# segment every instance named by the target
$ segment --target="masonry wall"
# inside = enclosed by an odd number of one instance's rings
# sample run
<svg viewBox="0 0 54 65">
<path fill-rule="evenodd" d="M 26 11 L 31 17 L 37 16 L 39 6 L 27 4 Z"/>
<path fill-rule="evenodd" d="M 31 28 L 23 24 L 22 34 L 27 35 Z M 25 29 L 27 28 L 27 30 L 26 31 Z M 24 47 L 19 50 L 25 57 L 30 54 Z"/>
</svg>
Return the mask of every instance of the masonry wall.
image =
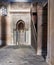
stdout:
<svg viewBox="0 0 54 65">
<path fill-rule="evenodd" d="M 6 7 L 7 9 L 7 16 L 3 15 L 5 16 L 1 15 L 0 16 L 0 45 L 4 44 L 5 45 L 16 45 L 16 23 L 20 20 L 24 21 L 25 25 L 25 33 L 26 31 L 25 37 L 26 41 L 26 45 L 31 45 L 31 22 L 30 9 L 31 3 L 19 2 L 16 2 L 12 3 L 6 3 L 2 4 L 1 2 L 1 5 Z M 8 5 L 5 5 L 6 4 Z M 0 8 L 1 8 L 1 7 L 0 6 Z"/>
<path fill-rule="evenodd" d="M 0 17 L 0 46 L 1 44 L 1 15 Z"/>
<path fill-rule="evenodd" d="M 25 41 L 26 45 L 30 45 L 31 43 L 31 23 L 30 10 L 30 5 L 32 4 L 28 3 L 10 3 L 8 7 L 8 11 L 9 21 L 8 23 L 11 23 L 8 25 L 10 26 L 6 28 L 9 28 L 10 32 L 8 32 L 11 38 L 10 39 L 10 43 L 7 44 L 10 45 L 16 45 L 17 43 L 16 38 L 17 40 L 16 33 L 17 33 L 16 28 L 16 24 L 19 20 L 23 20 L 25 24 L 25 29 L 26 35 L 25 33 L 26 37 L 25 35 L 26 43 Z"/>
<path fill-rule="evenodd" d="M 54 0 L 48 0 L 48 7 L 49 5 L 48 10 L 48 57 L 47 57 L 49 65 L 52 64 L 50 65 L 54 65 Z"/>
</svg>

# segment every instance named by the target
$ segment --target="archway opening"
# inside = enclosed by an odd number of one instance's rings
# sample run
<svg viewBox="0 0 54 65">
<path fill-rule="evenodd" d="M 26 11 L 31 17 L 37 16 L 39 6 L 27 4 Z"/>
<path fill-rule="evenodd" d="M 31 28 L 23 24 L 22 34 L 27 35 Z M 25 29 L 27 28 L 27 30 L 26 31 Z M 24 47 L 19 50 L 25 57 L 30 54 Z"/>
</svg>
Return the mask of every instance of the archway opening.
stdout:
<svg viewBox="0 0 54 65">
<path fill-rule="evenodd" d="M 19 45 L 24 45 L 25 41 L 26 43 L 25 38 L 26 38 L 25 33 L 25 22 L 23 20 L 19 20 L 16 25 L 17 34 L 16 32 L 17 35 L 16 36 L 17 41 Z"/>
<path fill-rule="evenodd" d="M 16 25 L 17 30 L 20 30 L 18 31 L 23 30 L 24 30 L 25 26 L 25 24 L 23 20 L 19 20 Z"/>
</svg>

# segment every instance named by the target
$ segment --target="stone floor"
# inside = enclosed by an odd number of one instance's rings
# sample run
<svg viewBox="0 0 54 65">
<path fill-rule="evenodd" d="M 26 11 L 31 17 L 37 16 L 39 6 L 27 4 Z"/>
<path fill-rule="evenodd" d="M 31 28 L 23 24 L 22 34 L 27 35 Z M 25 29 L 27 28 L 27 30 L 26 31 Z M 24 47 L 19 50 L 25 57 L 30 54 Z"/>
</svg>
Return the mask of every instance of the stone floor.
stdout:
<svg viewBox="0 0 54 65">
<path fill-rule="evenodd" d="M 0 51 L 0 65 L 48 65 L 41 56 L 36 56 L 36 52 L 34 50 L 31 46 L 22 46 L 24 47 L 20 46 L 22 47 L 18 46 L 9 46 L 7 47 L 1 48 Z"/>
</svg>

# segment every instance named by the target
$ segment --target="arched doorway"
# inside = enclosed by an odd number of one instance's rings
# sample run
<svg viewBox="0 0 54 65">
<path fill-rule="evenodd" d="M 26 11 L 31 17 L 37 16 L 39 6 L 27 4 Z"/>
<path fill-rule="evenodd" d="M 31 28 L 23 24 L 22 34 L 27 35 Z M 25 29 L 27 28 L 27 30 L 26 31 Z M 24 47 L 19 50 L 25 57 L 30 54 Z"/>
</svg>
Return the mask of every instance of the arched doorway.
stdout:
<svg viewBox="0 0 54 65">
<path fill-rule="evenodd" d="M 23 20 L 19 20 L 16 24 L 16 28 L 17 32 L 16 33 L 16 41 L 17 41 L 19 45 L 24 45 L 25 41 L 25 22 Z"/>
</svg>

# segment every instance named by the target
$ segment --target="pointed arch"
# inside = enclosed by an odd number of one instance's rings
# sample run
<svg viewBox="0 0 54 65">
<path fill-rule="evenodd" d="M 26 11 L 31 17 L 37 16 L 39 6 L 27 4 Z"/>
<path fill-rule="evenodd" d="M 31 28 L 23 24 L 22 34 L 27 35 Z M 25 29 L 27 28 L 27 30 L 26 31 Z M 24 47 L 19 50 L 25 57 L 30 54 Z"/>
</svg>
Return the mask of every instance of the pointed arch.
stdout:
<svg viewBox="0 0 54 65">
<path fill-rule="evenodd" d="M 24 30 L 25 28 L 25 22 L 23 20 L 19 20 L 16 24 L 16 29 L 19 30 Z"/>
</svg>

